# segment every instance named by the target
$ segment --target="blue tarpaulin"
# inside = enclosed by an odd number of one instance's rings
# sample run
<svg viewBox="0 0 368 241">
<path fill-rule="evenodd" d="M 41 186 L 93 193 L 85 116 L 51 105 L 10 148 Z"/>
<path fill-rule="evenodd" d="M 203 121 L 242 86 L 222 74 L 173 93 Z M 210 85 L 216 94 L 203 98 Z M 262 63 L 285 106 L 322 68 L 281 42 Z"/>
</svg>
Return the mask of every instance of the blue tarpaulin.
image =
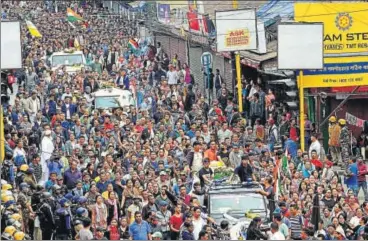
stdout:
<svg viewBox="0 0 368 241">
<path fill-rule="evenodd" d="M 269 2 L 261 6 L 257 11 L 257 21 L 262 22 L 264 22 L 265 27 L 267 27 L 273 24 L 280 18 L 293 18 L 294 16 L 294 3 L 297 1 L 290 1 L 274 0 L 270 0 Z M 308 0 L 308 2 L 311 2 L 316 0 Z M 299 1 L 297 2 L 301 2 L 303 1 Z"/>
</svg>

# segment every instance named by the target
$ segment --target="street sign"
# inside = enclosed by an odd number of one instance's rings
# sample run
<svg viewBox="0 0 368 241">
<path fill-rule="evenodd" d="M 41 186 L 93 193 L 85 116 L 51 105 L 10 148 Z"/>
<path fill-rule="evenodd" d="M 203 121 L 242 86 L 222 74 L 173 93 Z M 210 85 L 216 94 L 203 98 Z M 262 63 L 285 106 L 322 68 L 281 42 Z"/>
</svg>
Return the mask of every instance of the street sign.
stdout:
<svg viewBox="0 0 368 241">
<path fill-rule="evenodd" d="M 208 52 L 204 52 L 201 57 L 201 62 L 203 66 L 208 66 L 212 65 L 212 54 Z"/>
</svg>

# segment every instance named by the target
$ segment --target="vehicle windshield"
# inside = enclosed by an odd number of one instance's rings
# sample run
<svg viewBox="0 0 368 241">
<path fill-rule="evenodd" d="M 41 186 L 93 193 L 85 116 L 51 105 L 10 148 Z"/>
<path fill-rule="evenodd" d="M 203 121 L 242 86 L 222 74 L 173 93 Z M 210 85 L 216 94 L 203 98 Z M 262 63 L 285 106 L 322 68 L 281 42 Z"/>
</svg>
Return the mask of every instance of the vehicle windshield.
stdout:
<svg viewBox="0 0 368 241">
<path fill-rule="evenodd" d="M 236 194 L 223 193 L 219 194 L 211 194 L 210 199 L 210 209 L 211 213 L 222 213 L 220 214 L 229 213 L 236 213 L 238 212 L 245 213 L 251 210 L 254 211 L 258 211 L 265 210 L 265 204 L 264 200 L 262 196 L 258 194 L 246 193 L 248 194 Z"/>
<path fill-rule="evenodd" d="M 95 108 L 116 108 L 120 107 L 119 104 L 119 100 L 118 102 L 119 97 L 117 96 L 108 96 L 106 97 L 96 97 L 95 100 Z"/>
<path fill-rule="evenodd" d="M 81 54 L 77 55 L 56 55 L 52 57 L 52 67 L 56 67 L 62 65 L 71 66 L 80 65 L 83 63 L 83 59 Z"/>
</svg>

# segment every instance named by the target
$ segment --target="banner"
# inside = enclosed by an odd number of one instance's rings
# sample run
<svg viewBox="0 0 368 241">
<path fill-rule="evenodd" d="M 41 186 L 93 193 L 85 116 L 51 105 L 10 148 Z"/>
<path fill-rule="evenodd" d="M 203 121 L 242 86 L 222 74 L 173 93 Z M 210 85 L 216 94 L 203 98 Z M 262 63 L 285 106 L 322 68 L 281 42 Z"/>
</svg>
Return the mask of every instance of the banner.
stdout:
<svg viewBox="0 0 368 241">
<path fill-rule="evenodd" d="M 349 124 L 363 128 L 365 120 L 358 118 L 355 116 L 347 112 L 346 111 L 345 118 L 346 120 Z"/>
<path fill-rule="evenodd" d="M 334 54 L 368 52 L 368 3 L 358 2 L 341 2 L 339 3 L 295 3 L 295 20 L 302 22 L 320 22 L 324 23 L 324 54 Z"/>
<path fill-rule="evenodd" d="M 168 4 L 159 4 L 158 2 L 157 7 L 157 15 L 158 21 L 165 24 L 169 24 L 170 22 L 170 5 Z"/>
<path fill-rule="evenodd" d="M 257 50 L 257 31 L 256 24 L 257 26 L 255 9 L 245 9 L 243 10 L 222 11 L 220 12 L 216 11 L 216 16 L 217 46 L 217 51 L 220 52 L 232 51 L 249 50 Z"/>
<path fill-rule="evenodd" d="M 325 58 L 324 68 L 320 70 L 304 70 L 303 84 L 305 88 L 335 87 L 361 86 L 368 85 L 368 58 L 365 56 L 360 56 L 362 57 Z"/>
</svg>

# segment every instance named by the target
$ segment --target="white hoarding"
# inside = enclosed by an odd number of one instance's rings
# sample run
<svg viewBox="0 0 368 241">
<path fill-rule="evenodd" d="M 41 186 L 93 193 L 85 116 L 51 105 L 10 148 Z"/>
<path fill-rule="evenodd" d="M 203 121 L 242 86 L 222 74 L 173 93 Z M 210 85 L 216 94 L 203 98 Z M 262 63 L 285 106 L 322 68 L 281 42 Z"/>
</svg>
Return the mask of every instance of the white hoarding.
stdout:
<svg viewBox="0 0 368 241">
<path fill-rule="evenodd" d="M 1 22 L 1 70 L 10 69 L 17 69 L 22 68 L 22 60 L 21 43 L 20 26 L 20 22 L 12 21 L 8 22 L 4 21 L 6 22 Z"/>
<path fill-rule="evenodd" d="M 244 9 L 242 10 L 216 11 L 216 20 L 217 42 L 217 52 L 229 51 L 252 50 L 257 50 L 257 28 L 256 13 L 255 9 Z"/>
<path fill-rule="evenodd" d="M 278 27 L 278 69 L 323 69 L 323 23 L 310 23 L 306 24 L 302 23 L 289 23 L 287 24 L 280 24 Z"/>
</svg>

